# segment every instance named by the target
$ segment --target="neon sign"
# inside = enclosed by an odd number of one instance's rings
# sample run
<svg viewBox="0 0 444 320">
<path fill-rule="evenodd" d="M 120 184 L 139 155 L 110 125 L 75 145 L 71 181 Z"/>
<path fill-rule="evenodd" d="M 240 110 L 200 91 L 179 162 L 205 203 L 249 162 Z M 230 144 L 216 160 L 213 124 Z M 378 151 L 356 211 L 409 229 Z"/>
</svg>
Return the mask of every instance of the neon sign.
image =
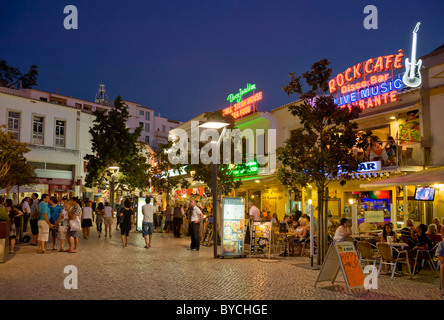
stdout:
<svg viewBox="0 0 444 320">
<path fill-rule="evenodd" d="M 368 59 L 367 61 L 359 63 L 339 74 L 333 79 L 329 81 L 328 85 L 330 89 L 330 93 L 335 93 L 339 89 L 346 84 L 368 75 L 394 69 L 402 69 L 402 59 L 404 56 L 402 49 L 399 49 L 397 55 L 392 54 L 387 56 L 383 56 L 376 58 Z"/>
<path fill-rule="evenodd" d="M 236 94 L 230 94 L 227 98 L 227 102 L 228 100 L 231 104 L 234 101 L 240 102 L 242 100 L 242 96 L 252 91 L 256 90 L 256 84 L 247 84 L 247 88 L 244 89 L 240 88 L 238 93 Z"/>
<path fill-rule="evenodd" d="M 255 94 L 246 99 L 241 101 L 237 103 L 232 106 L 223 109 L 223 115 L 232 115 L 234 119 L 237 119 L 249 114 L 250 114 L 255 111 L 254 104 L 256 102 L 262 100 L 262 91 L 260 92 Z"/>
<path fill-rule="evenodd" d="M 240 170 L 236 164 L 233 169 L 231 171 L 233 175 L 233 176 L 238 177 L 252 175 L 256 175 L 258 172 L 259 166 L 257 161 L 255 160 L 252 161 L 247 163 L 246 164 L 246 168 L 241 170 L 241 168 Z"/>
</svg>

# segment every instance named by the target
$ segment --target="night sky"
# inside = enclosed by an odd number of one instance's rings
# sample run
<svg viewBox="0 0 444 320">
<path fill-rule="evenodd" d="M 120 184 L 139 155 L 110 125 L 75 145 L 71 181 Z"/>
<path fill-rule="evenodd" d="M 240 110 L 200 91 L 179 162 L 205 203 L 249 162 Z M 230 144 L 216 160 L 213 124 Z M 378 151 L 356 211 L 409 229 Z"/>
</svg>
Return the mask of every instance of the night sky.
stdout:
<svg viewBox="0 0 444 320">
<path fill-rule="evenodd" d="M 228 107 L 227 96 L 253 82 L 263 93 L 263 100 L 258 103 L 259 111 L 268 111 L 297 99 L 288 96 L 280 89 L 289 81 L 288 72 L 299 74 L 308 70 L 313 62 L 326 57 L 331 61 L 334 75 L 359 62 L 383 55 L 396 54 L 401 47 L 408 58 L 410 54 L 412 29 L 419 20 L 421 24 L 418 35 L 418 56 L 426 54 L 444 43 L 444 0 L 402 1 L 297 1 L 263 0 L 246 1 L 211 0 L 203 1 L 138 1 L 84 0 L 24 1 L 3 1 L 0 5 L 0 58 L 26 72 L 31 64 L 39 65 L 38 89 L 70 96 L 93 101 L 100 83 L 104 83 L 111 101 L 119 94 L 126 100 L 140 103 L 173 120 L 186 121 L 203 112 Z M 79 30 L 66 30 L 62 24 L 67 15 L 62 12 L 66 5 L 74 5 L 78 8 Z M 378 30 L 366 30 L 363 25 L 365 6 L 370 4 L 378 7 Z"/>
</svg>

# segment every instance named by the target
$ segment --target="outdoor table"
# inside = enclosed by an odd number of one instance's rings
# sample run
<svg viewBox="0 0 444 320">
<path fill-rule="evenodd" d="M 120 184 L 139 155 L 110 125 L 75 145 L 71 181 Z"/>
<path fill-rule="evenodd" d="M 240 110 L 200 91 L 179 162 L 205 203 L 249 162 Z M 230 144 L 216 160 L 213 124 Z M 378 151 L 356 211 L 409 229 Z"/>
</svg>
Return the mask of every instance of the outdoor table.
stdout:
<svg viewBox="0 0 444 320">
<path fill-rule="evenodd" d="M 288 236 L 295 235 L 292 233 L 282 233 L 276 232 L 275 234 L 279 236 L 285 236 L 285 248 L 284 252 L 279 255 L 282 256 L 288 256 L 288 252 L 287 248 L 288 244 Z"/>
</svg>

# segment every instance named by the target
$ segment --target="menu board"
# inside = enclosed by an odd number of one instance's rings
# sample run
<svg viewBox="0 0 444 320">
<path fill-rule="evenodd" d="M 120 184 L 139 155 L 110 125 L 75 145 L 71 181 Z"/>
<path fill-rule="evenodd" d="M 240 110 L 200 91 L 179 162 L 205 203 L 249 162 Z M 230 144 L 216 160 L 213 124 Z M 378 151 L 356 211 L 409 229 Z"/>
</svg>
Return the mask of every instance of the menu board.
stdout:
<svg viewBox="0 0 444 320">
<path fill-rule="evenodd" d="M 349 293 L 351 293 L 351 288 L 358 288 L 364 286 L 364 275 L 361 268 L 357 254 L 354 247 L 353 242 L 335 242 L 337 243 L 332 243 L 329 249 L 325 260 L 318 275 L 315 285 L 319 282 L 327 281 L 333 283 L 334 283 L 340 268 L 342 270 Z"/>
<path fill-rule="evenodd" d="M 138 231 L 142 231 L 142 225 L 144 216 L 143 215 L 142 210 L 142 206 L 146 204 L 146 198 L 144 197 L 139 197 L 138 200 L 137 207 L 136 226 L 136 230 Z"/>
<path fill-rule="evenodd" d="M 223 225 L 222 250 L 222 255 L 242 255 L 244 250 L 245 224 L 245 206 L 243 198 L 228 198 L 224 197 L 223 200 L 222 213 L 223 211 L 223 220 L 222 227 Z"/>
<path fill-rule="evenodd" d="M 253 222 L 251 228 L 252 229 L 251 236 L 251 254 L 264 254 L 269 252 L 270 243 L 271 235 L 271 229 L 272 225 L 271 221 L 267 222 Z"/>
</svg>

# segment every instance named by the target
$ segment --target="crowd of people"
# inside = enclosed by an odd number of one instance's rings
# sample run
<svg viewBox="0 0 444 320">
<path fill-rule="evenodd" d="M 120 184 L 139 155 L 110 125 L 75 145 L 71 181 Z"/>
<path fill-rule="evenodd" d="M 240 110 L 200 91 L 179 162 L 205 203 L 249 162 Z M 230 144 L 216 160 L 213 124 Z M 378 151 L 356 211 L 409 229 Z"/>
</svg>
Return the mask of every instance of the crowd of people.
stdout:
<svg viewBox="0 0 444 320">
<path fill-rule="evenodd" d="M 10 220 L 9 247 L 9 252 L 14 255 L 16 243 L 20 228 L 26 233 L 29 225 L 31 230 L 30 245 L 37 247 L 38 254 L 43 254 L 49 252 L 47 248 L 50 236 L 52 240 L 52 250 L 61 252 L 78 253 L 79 234 L 80 230 L 84 239 L 90 239 L 91 229 L 95 223 L 98 237 L 112 238 L 113 212 L 115 211 L 116 225 L 116 230 L 120 229 L 122 246 L 127 248 L 130 232 L 135 224 L 135 202 L 129 197 L 122 200 L 120 205 L 114 210 L 108 202 L 93 203 L 89 198 L 82 201 L 77 197 L 70 199 L 64 198 L 59 202 L 57 197 L 43 194 L 39 200 L 37 193 L 33 193 L 31 197 L 26 197 L 16 207 L 11 199 L 4 200 L 0 196 L 0 208 L 5 208 Z M 185 232 L 191 237 L 190 250 L 199 250 L 200 240 L 200 225 L 204 215 L 197 201 L 191 200 L 188 206 L 177 203 L 173 206 L 167 205 L 165 210 L 161 210 L 161 206 L 150 197 L 145 197 L 146 204 L 142 206 L 141 211 L 143 216 L 142 229 L 142 235 L 145 240 L 145 248 L 151 248 L 153 230 L 159 228 L 162 233 L 173 233 L 175 238 L 181 238 Z M 19 222 L 23 217 L 23 225 Z M 68 248 L 65 249 L 65 242 Z"/>
</svg>

